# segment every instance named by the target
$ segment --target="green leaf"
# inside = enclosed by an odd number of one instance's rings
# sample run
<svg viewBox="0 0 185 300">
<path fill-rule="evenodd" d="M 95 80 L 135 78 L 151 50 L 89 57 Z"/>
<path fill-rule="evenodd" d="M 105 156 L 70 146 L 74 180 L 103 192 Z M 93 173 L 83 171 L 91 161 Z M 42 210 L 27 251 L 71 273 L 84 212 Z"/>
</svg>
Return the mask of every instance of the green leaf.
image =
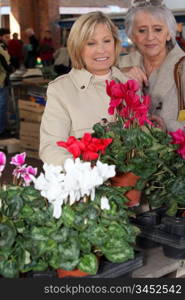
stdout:
<svg viewBox="0 0 185 300">
<path fill-rule="evenodd" d="M 12 278 L 19 277 L 19 273 L 18 271 L 16 262 L 13 260 L 9 260 L 7 261 L 1 262 L 0 265 L 0 272 L 1 276 L 5 277 L 6 278 Z"/>
<path fill-rule="evenodd" d="M 74 225 L 75 217 L 75 213 L 72 208 L 71 206 L 66 204 L 63 208 L 62 213 L 62 219 L 64 223 L 64 225 L 68 227 L 72 227 L 73 223 Z"/>
<path fill-rule="evenodd" d="M 98 269 L 98 262 L 97 258 L 94 254 L 90 253 L 92 254 L 87 254 L 82 257 L 79 262 L 78 267 L 80 270 L 89 274 L 94 275 L 97 273 Z"/>
<path fill-rule="evenodd" d="M 13 227 L 6 224 L 0 224 L 0 247 L 11 247 L 13 244 L 15 240 L 16 234 L 15 229 Z"/>
</svg>

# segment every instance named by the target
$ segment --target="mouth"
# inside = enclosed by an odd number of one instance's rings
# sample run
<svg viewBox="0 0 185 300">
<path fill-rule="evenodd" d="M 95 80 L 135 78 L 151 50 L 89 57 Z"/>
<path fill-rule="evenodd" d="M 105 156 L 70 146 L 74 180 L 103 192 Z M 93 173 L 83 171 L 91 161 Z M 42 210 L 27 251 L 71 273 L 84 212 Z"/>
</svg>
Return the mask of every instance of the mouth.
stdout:
<svg viewBox="0 0 185 300">
<path fill-rule="evenodd" d="M 99 62 L 104 61 L 105 61 L 109 59 L 109 57 L 102 57 L 98 58 L 93 59 L 98 62 L 101 61 Z"/>
<path fill-rule="evenodd" d="M 151 48 L 149 49 L 154 48 L 158 45 L 154 44 L 148 44 L 144 46 L 147 48 Z"/>
</svg>

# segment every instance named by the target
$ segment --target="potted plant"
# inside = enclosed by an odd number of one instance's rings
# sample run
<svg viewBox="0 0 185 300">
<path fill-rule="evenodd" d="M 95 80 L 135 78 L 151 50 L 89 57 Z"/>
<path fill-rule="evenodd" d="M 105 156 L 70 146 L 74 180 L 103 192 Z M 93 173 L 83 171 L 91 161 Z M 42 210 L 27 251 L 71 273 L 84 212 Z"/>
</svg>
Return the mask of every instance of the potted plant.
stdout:
<svg viewBox="0 0 185 300">
<path fill-rule="evenodd" d="M 123 262 L 134 258 L 134 249 L 135 239 L 138 232 L 138 228 L 130 223 L 127 212 L 127 207 L 122 204 L 122 194 L 125 189 L 112 187 L 109 182 L 109 178 L 115 175 L 114 167 L 98 162 L 84 162 L 79 159 L 66 161 L 64 168 L 44 165 L 44 171 L 36 179 L 36 169 L 25 165 L 25 153 L 13 157 L 11 161 L 16 167 L 14 171 L 14 184 L 1 186 L 0 195 L 1 202 L 0 209 L 0 225 L 1 229 L 0 240 L 0 275 L 9 278 L 24 276 L 27 272 L 32 271 L 59 270 L 59 269 L 70 270 L 77 269 L 91 275 L 98 273 L 98 257 L 104 255 L 110 262 Z M 0 152 L 0 172 L 4 169 L 6 156 Z M 35 185 L 29 185 L 33 179 Z"/>
<path fill-rule="evenodd" d="M 100 156 L 100 160 L 105 163 L 116 165 L 116 173 L 118 178 L 131 172 L 136 175 L 135 186 L 132 188 L 142 192 L 142 197 L 147 199 L 151 207 L 159 207 L 163 205 L 167 206 L 167 214 L 174 216 L 179 208 L 185 207 L 185 160 L 184 162 L 185 154 L 184 146 L 185 142 L 185 131 L 180 129 L 175 132 L 171 133 L 163 131 L 149 120 L 149 115 L 148 111 L 150 103 L 149 96 L 140 97 L 138 94 L 139 86 L 135 81 L 130 80 L 125 83 L 116 83 L 115 81 L 107 82 L 107 92 L 110 97 L 109 113 L 114 115 L 114 122 L 108 122 L 104 119 L 93 127 L 94 131 L 93 136 L 100 138 L 112 138 L 112 142 L 107 148 L 104 154 Z M 124 199 L 127 198 L 127 203 L 131 202 L 131 206 L 136 204 L 135 200 L 129 199 L 128 191 L 124 196 Z M 128 183 L 123 185 L 129 185 Z"/>
</svg>

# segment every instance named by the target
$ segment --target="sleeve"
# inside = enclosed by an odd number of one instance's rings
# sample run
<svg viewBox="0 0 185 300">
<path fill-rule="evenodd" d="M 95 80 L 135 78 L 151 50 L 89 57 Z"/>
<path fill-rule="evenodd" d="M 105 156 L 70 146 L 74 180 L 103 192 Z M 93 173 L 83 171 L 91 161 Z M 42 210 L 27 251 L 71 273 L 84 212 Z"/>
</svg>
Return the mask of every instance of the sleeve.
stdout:
<svg viewBox="0 0 185 300">
<path fill-rule="evenodd" d="M 172 120 L 166 120 L 166 125 L 170 132 L 171 131 L 176 131 L 178 129 L 183 129 L 185 126 L 185 119 L 184 117 L 184 121 Z M 184 102 L 184 112 L 185 110 L 185 61 L 183 64 L 183 70 L 181 78 L 181 84 L 183 96 Z"/>
<path fill-rule="evenodd" d="M 65 141 L 69 137 L 71 130 L 71 120 L 67 109 L 62 101 L 62 97 L 59 92 L 55 85 L 56 84 L 50 84 L 47 91 L 47 103 L 42 118 L 40 130 L 40 148 L 39 152 L 41 160 L 49 164 L 58 165 L 62 165 L 67 158 L 72 157 L 72 155 L 64 148 L 57 146 L 56 141 Z"/>
</svg>

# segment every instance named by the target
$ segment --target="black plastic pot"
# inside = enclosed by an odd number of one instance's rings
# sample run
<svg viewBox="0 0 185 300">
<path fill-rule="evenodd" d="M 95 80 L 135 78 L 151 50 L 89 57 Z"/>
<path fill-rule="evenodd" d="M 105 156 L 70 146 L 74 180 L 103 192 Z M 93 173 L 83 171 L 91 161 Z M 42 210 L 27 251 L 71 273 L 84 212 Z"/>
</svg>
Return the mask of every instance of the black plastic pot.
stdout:
<svg viewBox="0 0 185 300">
<path fill-rule="evenodd" d="M 177 235 L 183 237 L 185 237 L 185 220 L 184 218 L 174 217 L 169 217 L 171 216 L 162 218 L 162 222 L 160 223 L 164 224 L 163 229 L 164 231 L 170 233 L 168 234 Z"/>
<path fill-rule="evenodd" d="M 163 245 L 163 249 L 164 255 L 170 258 L 179 259 L 185 259 L 185 248 L 183 249 L 176 248 L 168 245 Z"/>
<path fill-rule="evenodd" d="M 143 249 L 149 249 L 159 247 L 161 246 L 161 244 L 152 240 L 149 239 L 142 236 L 138 236 L 136 239 L 137 246 Z"/>
<path fill-rule="evenodd" d="M 135 224 L 146 227 L 149 230 L 156 226 L 157 224 L 158 226 L 161 222 L 162 217 L 166 216 L 165 215 L 166 208 L 157 208 L 157 209 L 145 212 L 138 215 L 137 215 L 135 219 L 133 218 L 132 220 Z"/>
</svg>

